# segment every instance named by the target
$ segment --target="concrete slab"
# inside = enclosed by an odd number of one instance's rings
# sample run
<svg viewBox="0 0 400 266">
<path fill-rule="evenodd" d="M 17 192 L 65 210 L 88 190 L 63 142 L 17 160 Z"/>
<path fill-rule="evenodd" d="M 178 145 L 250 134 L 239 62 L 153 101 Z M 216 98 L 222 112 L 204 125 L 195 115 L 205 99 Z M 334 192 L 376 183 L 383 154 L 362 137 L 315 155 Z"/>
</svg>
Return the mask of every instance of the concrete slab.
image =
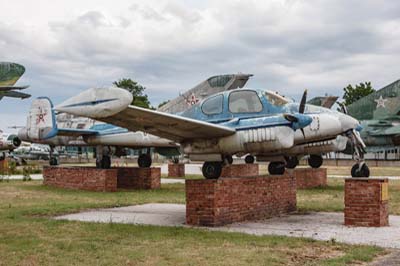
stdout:
<svg viewBox="0 0 400 266">
<path fill-rule="evenodd" d="M 9 176 L 0 176 L 0 178 L 2 177 L 3 179 L 16 180 L 21 180 L 23 179 L 23 175 L 11 175 Z M 43 178 L 42 174 L 32 174 L 31 176 L 32 180 L 43 180 Z"/>
<path fill-rule="evenodd" d="M 184 184 L 185 182 L 185 180 L 183 179 L 167 178 L 161 178 L 161 184 Z"/>
<path fill-rule="evenodd" d="M 391 248 L 400 248 L 400 216 L 390 216 L 389 221 L 391 226 L 376 228 L 354 227 L 347 227 L 343 225 L 344 218 L 342 213 L 315 212 L 306 214 L 295 214 L 272 218 L 263 221 L 238 223 L 227 226 L 207 229 L 231 232 L 239 232 L 256 235 L 276 235 L 296 237 L 305 237 L 320 240 L 334 240 L 338 242 L 353 244 L 361 244 L 374 245 Z M 93 210 L 75 214 L 70 214 L 56 217 L 55 219 L 70 220 L 90 222 L 141 224 L 167 226 L 184 226 L 186 210 L 185 205 L 179 204 L 145 204 L 140 205 L 117 208 Z"/>
<path fill-rule="evenodd" d="M 185 205 L 179 204 L 143 204 L 145 205 L 140 205 L 116 208 L 105 209 L 101 209 L 83 212 L 82 213 L 70 214 L 56 217 L 55 219 L 60 220 L 82 221 L 87 222 L 114 223 L 139 224 L 169 226 L 183 226 L 185 222 Z"/>
</svg>

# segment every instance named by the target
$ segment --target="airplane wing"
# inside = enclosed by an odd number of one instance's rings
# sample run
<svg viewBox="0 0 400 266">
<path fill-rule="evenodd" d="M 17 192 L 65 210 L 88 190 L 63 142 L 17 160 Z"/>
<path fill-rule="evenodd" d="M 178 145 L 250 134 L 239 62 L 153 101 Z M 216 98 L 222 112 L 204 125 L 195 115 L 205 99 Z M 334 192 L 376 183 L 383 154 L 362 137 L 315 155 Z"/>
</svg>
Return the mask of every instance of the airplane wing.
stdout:
<svg viewBox="0 0 400 266">
<path fill-rule="evenodd" d="M 103 118 L 96 118 L 102 121 L 135 131 L 143 131 L 158 136 L 179 142 L 189 139 L 200 138 L 210 138 L 228 136 L 234 134 L 235 130 L 228 127 L 221 126 L 201 121 L 161 112 L 155 111 L 134 106 L 129 106 L 126 109 L 112 116 Z"/>
<path fill-rule="evenodd" d="M 18 90 L 23 90 L 29 87 L 30 86 L 0 86 L 0 92 L 4 92 Z"/>
<path fill-rule="evenodd" d="M 19 98 L 23 99 L 31 97 L 31 95 L 29 94 L 13 91 L 7 91 L 3 93 L 0 89 L 0 97 L 8 97 Z"/>
<path fill-rule="evenodd" d="M 67 100 L 54 108 L 56 111 L 68 113 L 80 116 L 87 117 L 122 127 L 132 131 L 142 131 L 178 142 L 196 138 L 208 138 L 228 136 L 234 134 L 235 130 L 231 128 L 167 113 L 156 111 L 129 105 L 132 101 L 132 95 L 127 91 L 116 87 L 103 89 L 94 88 L 83 92 Z"/>
</svg>

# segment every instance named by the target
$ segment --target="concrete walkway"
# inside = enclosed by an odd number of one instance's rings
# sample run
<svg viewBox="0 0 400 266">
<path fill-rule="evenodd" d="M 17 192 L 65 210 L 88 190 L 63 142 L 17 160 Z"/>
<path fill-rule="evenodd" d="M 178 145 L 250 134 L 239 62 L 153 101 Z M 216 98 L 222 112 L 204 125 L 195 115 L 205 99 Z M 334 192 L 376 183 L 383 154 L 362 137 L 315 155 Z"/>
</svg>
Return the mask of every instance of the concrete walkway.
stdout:
<svg viewBox="0 0 400 266">
<path fill-rule="evenodd" d="M 390 216 L 389 221 L 391 226 L 376 228 L 354 227 L 347 227 L 343 225 L 343 213 L 314 212 L 307 214 L 294 214 L 268 219 L 263 221 L 238 223 L 227 226 L 207 229 L 232 232 L 239 232 L 256 235 L 276 235 L 296 237 L 305 237 L 320 240 L 334 240 L 340 242 L 352 244 L 360 244 L 375 245 L 390 248 L 400 248 L 400 216 Z M 140 205 L 117 208 L 93 210 L 75 214 L 70 214 L 57 217 L 54 219 L 63 219 L 90 222 L 140 224 L 167 226 L 185 226 L 185 205 L 179 204 L 146 204 Z"/>
</svg>

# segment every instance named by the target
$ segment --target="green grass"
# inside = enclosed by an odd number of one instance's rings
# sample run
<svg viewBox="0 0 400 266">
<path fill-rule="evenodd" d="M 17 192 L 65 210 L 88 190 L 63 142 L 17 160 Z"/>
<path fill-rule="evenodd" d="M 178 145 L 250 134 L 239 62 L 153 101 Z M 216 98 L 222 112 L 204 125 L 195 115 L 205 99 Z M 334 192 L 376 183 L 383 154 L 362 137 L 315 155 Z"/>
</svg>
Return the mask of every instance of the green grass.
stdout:
<svg viewBox="0 0 400 266">
<path fill-rule="evenodd" d="M 383 249 L 375 247 L 355 245 L 355 246 L 297 238 L 270 236 L 259 237 L 237 233 L 213 232 L 203 229 L 177 228 L 117 224 L 111 223 L 106 224 L 75 222 L 52 220 L 49 216 L 92 208 L 119 206 L 155 202 L 185 203 L 184 187 L 182 184 L 164 185 L 162 189 L 150 191 L 124 191 L 112 193 L 86 192 L 51 188 L 43 186 L 37 181 L 26 182 L 18 181 L 0 182 L 0 265 L 339 265 L 369 261 L 379 254 L 385 253 Z"/>
</svg>

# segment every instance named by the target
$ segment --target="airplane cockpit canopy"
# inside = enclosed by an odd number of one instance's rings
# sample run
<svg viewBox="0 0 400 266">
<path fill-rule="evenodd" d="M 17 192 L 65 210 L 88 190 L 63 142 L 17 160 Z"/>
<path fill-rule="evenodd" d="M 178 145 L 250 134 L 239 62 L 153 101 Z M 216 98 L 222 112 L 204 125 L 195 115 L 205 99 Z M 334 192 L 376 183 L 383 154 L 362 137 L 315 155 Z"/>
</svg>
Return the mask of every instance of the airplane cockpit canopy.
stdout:
<svg viewBox="0 0 400 266">
<path fill-rule="evenodd" d="M 237 91 L 232 91 L 229 96 L 229 111 L 232 113 L 250 113 L 261 112 L 263 108 L 261 101 L 256 91 L 248 90 L 239 90 Z"/>
<path fill-rule="evenodd" d="M 223 109 L 223 94 L 221 94 L 211 97 L 204 101 L 201 108 L 204 114 L 209 115 L 213 115 L 222 113 Z"/>
<path fill-rule="evenodd" d="M 276 106 L 282 106 L 288 103 L 292 102 L 293 101 L 289 99 L 274 92 L 268 90 L 264 92 L 264 94 L 269 103 Z"/>
</svg>

